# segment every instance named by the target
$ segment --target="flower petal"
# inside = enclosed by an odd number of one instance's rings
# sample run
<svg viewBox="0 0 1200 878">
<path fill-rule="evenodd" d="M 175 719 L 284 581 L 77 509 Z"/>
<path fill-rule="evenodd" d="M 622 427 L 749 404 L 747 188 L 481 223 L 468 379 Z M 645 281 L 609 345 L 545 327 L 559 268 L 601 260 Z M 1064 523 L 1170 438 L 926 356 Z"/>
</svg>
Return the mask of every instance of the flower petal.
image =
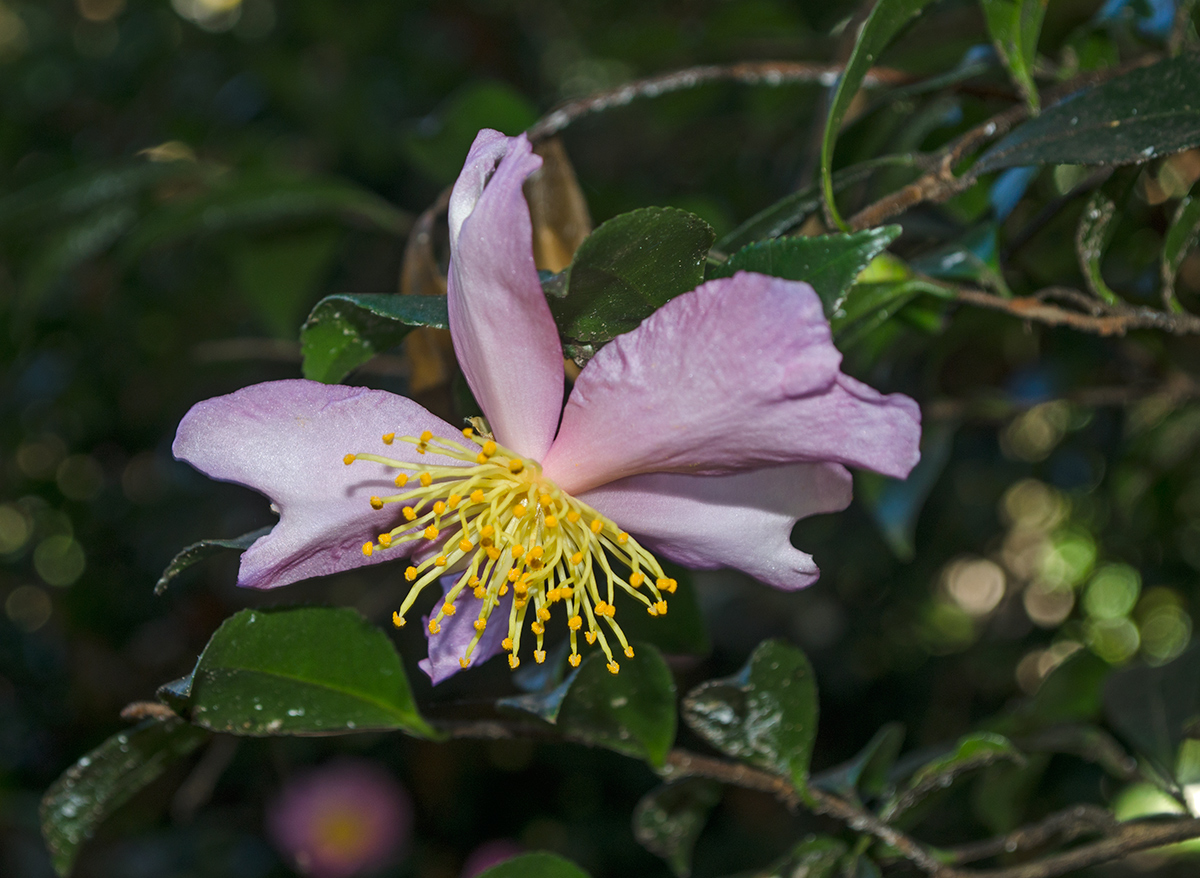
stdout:
<svg viewBox="0 0 1200 878">
<path fill-rule="evenodd" d="M 841 356 L 834 346 L 820 301 L 809 285 L 742 271 L 730 278 L 711 281 L 667 303 L 635 329 L 605 346 L 583 370 L 567 402 L 556 442 L 543 462 L 546 475 L 569 493 L 578 493 L 633 474 L 662 471 L 716 474 L 794 462 L 834 461 L 904 478 L 919 458 L 920 413 L 915 401 L 898 394 L 885 396 L 839 372 Z"/>
<path fill-rule="evenodd" d="M 828 463 L 801 463 L 718 476 L 702 476 L 660 473 L 633 476 L 587 492 L 579 498 L 635 535 L 645 547 L 689 567 L 703 569 L 734 567 L 769 585 L 788 590 L 802 588 L 816 581 L 820 573 L 811 556 L 794 548 L 789 538 L 795 522 L 804 517 L 843 510 L 851 500 L 851 478 L 844 466 Z"/>
<path fill-rule="evenodd" d="M 464 589 L 455 602 L 456 614 L 442 618 L 439 634 L 430 634 L 428 627 L 429 616 L 424 617 L 423 626 L 428 643 L 428 658 L 420 660 L 419 666 L 431 679 L 432 685 L 437 685 L 463 669 L 459 661 L 475 634 L 474 623 L 478 618 L 479 602 L 470 589 Z M 468 667 L 475 667 L 503 651 L 502 643 L 508 632 L 508 618 L 513 598 L 510 594 L 502 598 L 491 614 L 488 625 L 468 662 Z M 450 574 L 439 579 L 444 594 L 448 594 L 459 578 L 459 574 Z"/>
<path fill-rule="evenodd" d="M 533 262 L 531 217 L 521 189 L 524 180 L 542 164 L 524 136 L 510 139 L 487 129 L 478 135 L 452 193 L 449 211 L 451 253 L 448 282 L 450 329 L 458 362 L 498 441 L 526 457 L 541 460 L 552 442 L 562 404 L 564 375 L 561 342 Z"/>
<path fill-rule="evenodd" d="M 424 429 L 444 437 L 453 437 L 458 431 L 409 399 L 382 391 L 302 380 L 266 382 L 196 404 L 181 421 L 173 447 L 174 455 L 214 478 L 246 485 L 268 496 L 281 516 L 277 525 L 243 554 L 237 583 L 245 587 L 268 588 L 403 556 L 403 545 L 366 558 L 360 547 L 395 525 L 399 509 L 394 504 L 374 511 L 368 498 L 396 494 L 392 471 L 366 460 L 347 467 L 342 458 L 348 453 L 375 453 L 400 460 L 455 465 L 457 461 L 432 455 L 418 456 L 412 444 L 397 442 L 388 447 L 380 439 L 385 432 L 418 436 Z"/>
</svg>

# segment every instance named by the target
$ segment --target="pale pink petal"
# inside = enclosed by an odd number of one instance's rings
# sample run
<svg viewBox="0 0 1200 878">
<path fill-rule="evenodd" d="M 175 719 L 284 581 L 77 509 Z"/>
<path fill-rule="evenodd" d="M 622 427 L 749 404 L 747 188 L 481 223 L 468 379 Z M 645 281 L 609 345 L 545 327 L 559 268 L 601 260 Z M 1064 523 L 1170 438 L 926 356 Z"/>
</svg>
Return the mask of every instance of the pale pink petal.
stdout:
<svg viewBox="0 0 1200 878">
<path fill-rule="evenodd" d="M 819 298 L 809 285 L 742 271 L 730 278 L 711 281 L 667 303 L 635 329 L 606 345 L 583 370 L 566 405 L 557 438 L 544 461 L 544 473 L 569 493 L 578 493 L 629 475 L 659 471 L 717 474 L 794 462 L 833 461 L 904 478 L 919 458 L 920 412 L 913 400 L 898 394 L 885 396 L 839 372 L 841 356 L 834 346 Z"/>
<path fill-rule="evenodd" d="M 843 510 L 851 500 L 851 477 L 845 468 L 837 464 L 800 463 L 728 475 L 704 476 L 657 473 L 629 477 L 584 493 L 579 498 L 634 535 L 646 548 L 689 567 L 699 569 L 736 568 L 769 585 L 788 590 L 805 587 L 818 579 L 819 571 L 811 556 L 794 548 L 789 537 L 796 521 L 808 516 Z"/>
<path fill-rule="evenodd" d="M 464 654 L 467 646 L 475 634 L 474 623 L 477 619 L 481 603 L 469 589 L 464 589 L 455 602 L 456 614 L 442 618 L 439 634 L 431 634 L 428 629 L 429 616 L 423 618 L 423 627 L 428 643 L 428 658 L 420 660 L 419 666 L 431 679 L 432 685 L 437 685 L 462 670 L 459 660 Z M 468 667 L 475 667 L 503 651 L 502 642 L 508 635 L 508 619 L 513 597 L 511 593 L 502 598 L 489 617 L 489 623 L 469 660 Z M 445 596 L 458 580 L 458 574 L 450 574 L 439 579 Z"/>
<path fill-rule="evenodd" d="M 281 517 L 278 524 L 243 553 L 238 581 L 243 587 L 268 588 L 403 556 L 403 547 L 365 557 L 360 547 L 397 523 L 398 506 L 390 503 L 381 510 L 371 509 L 369 497 L 395 495 L 394 470 L 366 460 L 347 466 L 342 460 L 347 453 L 373 453 L 399 460 L 456 465 L 457 461 L 429 454 L 418 456 L 413 445 L 397 441 L 389 447 L 381 441 L 382 434 L 418 435 L 425 430 L 450 439 L 459 432 L 409 399 L 382 391 L 298 380 L 263 383 L 196 404 L 181 421 L 173 447 L 174 454 L 211 477 L 248 486 L 268 496 Z"/>
<path fill-rule="evenodd" d="M 487 417 L 497 441 L 526 457 L 540 460 L 551 445 L 562 403 L 564 378 L 561 343 L 533 261 L 531 216 L 521 188 L 524 180 L 542 164 L 525 137 L 505 138 L 497 132 L 485 130 L 478 135 L 452 193 L 450 208 L 451 253 L 448 280 L 449 323 L 456 356 L 471 389 Z"/>
</svg>

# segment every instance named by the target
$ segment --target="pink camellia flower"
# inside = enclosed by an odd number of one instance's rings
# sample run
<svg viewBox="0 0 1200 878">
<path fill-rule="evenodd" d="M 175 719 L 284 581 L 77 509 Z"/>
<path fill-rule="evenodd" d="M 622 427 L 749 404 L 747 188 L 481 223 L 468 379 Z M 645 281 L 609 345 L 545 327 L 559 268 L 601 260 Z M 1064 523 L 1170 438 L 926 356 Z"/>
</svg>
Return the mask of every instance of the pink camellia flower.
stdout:
<svg viewBox="0 0 1200 878">
<path fill-rule="evenodd" d="M 243 554 L 238 583 L 263 589 L 396 557 L 412 558 L 404 576 L 412 585 L 394 621 L 401 626 L 420 590 L 441 578 L 445 598 L 428 621 L 431 657 L 422 664 L 435 683 L 504 649 L 515 669 L 524 630 L 536 636 L 535 661 L 544 661 L 544 624 L 561 611 L 569 629 L 572 665 L 579 665 L 578 634 L 599 644 L 616 674 L 615 650 L 634 655 L 616 619 L 615 592 L 623 591 L 652 615 L 664 614 L 675 584 L 655 558 L 656 554 L 695 568 L 733 567 L 777 588 L 796 589 L 814 582 L 819 572 L 811 557 L 792 546 L 789 533 L 799 518 L 846 508 L 852 490 L 847 464 L 903 478 L 918 461 L 919 409 L 909 397 L 882 394 L 843 374 L 820 301 L 809 285 L 751 273 L 711 281 L 667 303 L 635 329 L 604 346 L 581 372 L 563 407 L 564 372 L 561 342 L 534 267 L 530 216 L 521 184 L 541 164 L 525 138 L 480 132 L 450 198 L 448 308 L 456 357 L 486 417 L 490 435 L 456 429 L 405 398 L 379 391 L 295 380 L 261 384 L 195 405 L 180 424 L 173 452 L 209 475 L 249 486 L 269 496 L 281 515 L 278 525 Z"/>
<path fill-rule="evenodd" d="M 268 808 L 267 829 L 274 844 L 301 873 L 319 878 L 345 878 L 392 863 L 409 836 L 412 826 L 412 807 L 407 793 L 382 766 L 360 760 L 342 759 L 291 778 Z"/>
</svg>

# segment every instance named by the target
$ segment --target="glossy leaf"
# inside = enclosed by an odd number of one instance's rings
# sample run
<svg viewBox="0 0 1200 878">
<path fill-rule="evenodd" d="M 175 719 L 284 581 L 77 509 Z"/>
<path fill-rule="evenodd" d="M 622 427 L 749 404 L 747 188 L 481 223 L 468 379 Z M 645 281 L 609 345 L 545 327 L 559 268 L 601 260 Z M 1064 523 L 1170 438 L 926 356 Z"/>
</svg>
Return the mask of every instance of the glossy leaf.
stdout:
<svg viewBox="0 0 1200 878">
<path fill-rule="evenodd" d="M 1189 251 L 1195 247 L 1200 236 L 1200 197 L 1194 194 L 1190 194 L 1181 200 L 1165 236 L 1162 254 L 1161 270 L 1164 301 L 1176 308 L 1174 291 L 1175 281 L 1179 268 Z M 1200 187 L 1193 187 L 1195 193 Z"/>
<path fill-rule="evenodd" d="M 703 280 L 704 264 L 716 233 L 703 219 L 680 209 L 654 207 L 619 215 L 601 225 L 581 244 L 563 278 L 566 286 L 561 296 L 547 296 L 563 339 L 597 348 L 621 333 L 628 332 L 669 300 L 696 287 Z"/>
<path fill-rule="evenodd" d="M 479 874 L 476 878 L 590 878 L 587 874 L 572 862 L 557 855 L 545 852 L 536 852 L 520 855 L 494 866 Z"/>
<path fill-rule="evenodd" d="M 788 854 L 765 871 L 756 873 L 755 878 L 834 878 L 840 874 L 839 863 L 848 850 L 844 842 L 831 837 L 810 835 L 802 841 Z"/>
<path fill-rule="evenodd" d="M 844 229 L 845 225 L 836 209 L 832 170 L 834 147 L 844 118 L 868 71 L 877 61 L 883 50 L 900 30 L 912 20 L 931 0 L 879 0 L 862 26 L 849 59 L 834 91 L 826 119 L 820 154 L 822 187 L 826 208 L 838 226 Z"/>
<path fill-rule="evenodd" d="M 1047 0 L 980 0 L 989 32 L 998 53 L 1030 108 L 1036 113 L 1040 106 L 1037 89 L 1032 77 L 1032 72 L 1036 54 L 1037 44 L 1046 10 Z"/>
<path fill-rule="evenodd" d="M 1114 672 L 1108 679 L 1104 689 L 1104 713 L 1111 727 L 1132 746 L 1137 753 L 1152 760 L 1156 768 L 1169 776 L 1176 764 L 1176 754 L 1187 727 L 1200 713 L 1200 648 L 1193 646 L 1174 661 L 1160 667 L 1131 667 Z"/>
<path fill-rule="evenodd" d="M 301 342 L 304 377 L 327 383 L 337 383 L 353 370 L 373 357 L 397 346 L 414 327 L 427 326 L 442 329 L 448 328 L 447 303 L 443 295 L 337 294 L 323 298 L 313 309 L 301 330 Z"/>
<path fill-rule="evenodd" d="M 880 728 L 864 748 L 851 760 L 813 777 L 810 784 L 851 800 L 870 799 L 882 793 L 886 785 L 888 773 L 900 752 L 905 736 L 905 726 L 900 723 L 889 723 Z"/>
<path fill-rule="evenodd" d="M 683 700 L 683 715 L 686 723 L 711 745 L 732 757 L 741 759 L 790 779 L 801 790 L 806 785 L 818 714 L 817 691 L 813 671 L 805 655 L 795 647 L 778 640 L 767 640 L 760 644 L 740 672 L 732 677 L 708 681 L 696 687 Z"/>
<path fill-rule="evenodd" d="M 163 594 L 173 579 L 189 568 L 203 560 L 226 549 L 245 550 L 259 538 L 269 533 L 274 525 L 270 525 L 231 539 L 205 539 L 181 549 L 166 567 L 155 586 L 154 591 L 157 596 Z"/>
<path fill-rule="evenodd" d="M 164 721 L 149 720 L 132 729 L 113 736 L 79 760 L 51 785 L 42 799 L 40 811 L 41 828 L 54 868 L 61 877 L 69 874 L 83 843 L 88 840 L 103 821 L 131 797 L 160 776 L 165 769 L 194 750 L 209 737 L 208 733 L 177 719 Z"/>
<path fill-rule="evenodd" d="M 821 298 L 827 314 L 835 313 L 844 303 L 846 292 L 862 270 L 901 233 L 901 226 L 892 225 L 850 234 L 839 234 L 824 236 L 779 238 L 747 245 L 711 272 L 711 277 L 728 277 L 740 269 L 810 283 Z"/>
<path fill-rule="evenodd" d="M 1015 166 L 1045 164 L 1123 165 L 1147 162 L 1200 144 L 1200 65 L 1191 53 L 1131 71 L 1046 109 L 1041 115 L 1019 126 L 986 153 L 973 168 L 978 174 Z"/>
<path fill-rule="evenodd" d="M 619 673 L 613 674 L 606 668 L 606 656 L 596 647 L 584 660 L 558 712 L 557 724 L 564 735 L 590 744 L 606 747 L 629 756 L 645 759 L 657 767 L 663 765 L 676 736 L 676 691 L 672 675 L 658 649 L 641 642 L 632 644 L 636 656 L 626 659 L 619 650 L 614 654 L 619 664 Z"/>
<path fill-rule="evenodd" d="M 649 792 L 639 801 L 633 813 L 633 828 L 635 837 L 644 847 L 664 859 L 676 875 L 685 878 L 690 874 L 694 847 L 710 812 L 721 798 L 721 786 L 714 781 L 702 778 L 689 778 L 673 783 L 665 784 Z"/>
<path fill-rule="evenodd" d="M 1076 250 L 1081 270 L 1090 291 L 1099 298 L 1111 304 L 1119 304 L 1119 298 L 1104 281 L 1100 266 L 1102 255 L 1110 239 L 1114 226 L 1113 221 L 1116 215 L 1116 204 L 1101 190 L 1096 190 L 1089 199 L 1080 218 L 1076 233 Z"/>
<path fill-rule="evenodd" d="M 372 730 L 400 730 L 419 736 L 435 736 L 417 711 L 399 656 L 388 637 L 349 608 L 301 608 L 274 610 L 244 610 L 227 619 L 208 642 L 187 684 L 175 693 L 185 695 L 191 721 L 210 730 L 251 736 L 320 734 Z"/>
<path fill-rule="evenodd" d="M 1007 738 L 992 733 L 978 732 L 962 737 L 953 751 L 939 757 L 924 765 L 911 776 L 903 789 L 881 810 L 880 817 L 889 823 L 910 810 L 931 794 L 946 790 L 961 776 L 1000 762 L 1008 762 L 1019 765 L 1024 763 L 1024 757 Z"/>
</svg>

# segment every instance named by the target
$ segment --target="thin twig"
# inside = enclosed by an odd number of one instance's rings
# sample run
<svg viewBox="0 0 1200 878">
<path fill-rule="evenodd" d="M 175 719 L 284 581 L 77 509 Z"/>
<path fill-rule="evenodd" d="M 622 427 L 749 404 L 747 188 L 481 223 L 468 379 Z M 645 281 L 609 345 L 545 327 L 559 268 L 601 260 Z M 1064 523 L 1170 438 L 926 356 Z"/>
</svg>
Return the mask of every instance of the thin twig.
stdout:
<svg viewBox="0 0 1200 878">
<path fill-rule="evenodd" d="M 1069 310 L 1043 300 L 1049 297 L 1049 290 L 1030 297 L 1006 298 L 980 290 L 958 287 L 953 293 L 962 302 L 1005 312 L 1022 319 L 1038 322 L 1051 326 L 1064 326 L 1102 336 L 1119 336 L 1136 329 L 1157 329 L 1180 335 L 1200 334 L 1200 317 L 1187 313 L 1165 312 L 1142 306 L 1102 303 L 1079 292 L 1055 288 L 1052 292 L 1060 298 L 1068 297 L 1082 304 L 1086 300 L 1090 313 Z"/>
<path fill-rule="evenodd" d="M 1113 816 L 1105 809 L 1095 805 L 1081 804 L 1051 815 L 1039 822 L 1027 825 L 1005 835 L 955 848 L 950 851 L 955 865 L 963 864 L 1040 847 L 1051 841 L 1068 842 L 1088 834 L 1111 834 L 1119 825 Z"/>
</svg>

